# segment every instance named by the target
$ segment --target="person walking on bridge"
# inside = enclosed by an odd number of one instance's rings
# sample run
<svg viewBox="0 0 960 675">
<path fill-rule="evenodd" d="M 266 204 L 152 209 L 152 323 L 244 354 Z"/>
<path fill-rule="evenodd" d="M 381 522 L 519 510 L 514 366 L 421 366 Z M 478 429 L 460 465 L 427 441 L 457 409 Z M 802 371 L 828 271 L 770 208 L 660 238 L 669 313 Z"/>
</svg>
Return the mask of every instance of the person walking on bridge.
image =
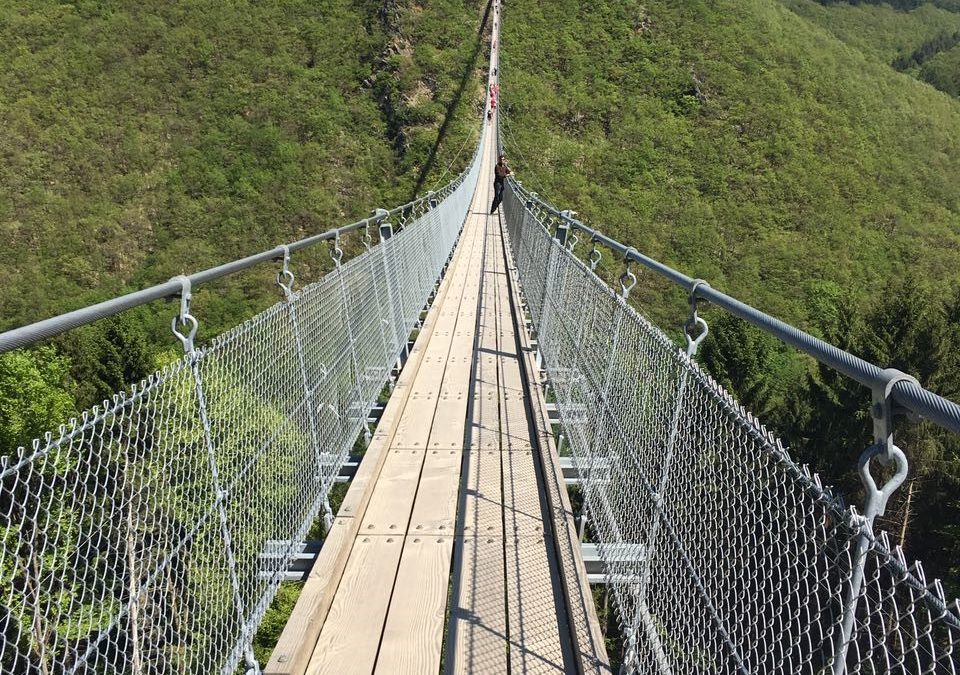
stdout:
<svg viewBox="0 0 960 675">
<path fill-rule="evenodd" d="M 499 155 L 498 161 L 494 168 L 495 173 L 494 186 L 494 198 L 490 213 L 492 214 L 496 211 L 502 200 L 506 177 L 512 174 L 512 172 L 506 163 L 505 155 Z"/>
</svg>

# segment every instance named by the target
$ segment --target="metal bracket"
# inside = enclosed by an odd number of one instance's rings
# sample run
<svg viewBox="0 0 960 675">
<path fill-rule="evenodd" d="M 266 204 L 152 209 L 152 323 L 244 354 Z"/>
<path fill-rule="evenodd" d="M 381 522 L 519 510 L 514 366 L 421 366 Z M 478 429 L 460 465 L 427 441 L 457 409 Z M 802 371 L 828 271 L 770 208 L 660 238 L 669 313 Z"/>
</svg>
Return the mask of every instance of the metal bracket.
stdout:
<svg viewBox="0 0 960 675">
<path fill-rule="evenodd" d="M 638 251 L 634 247 L 629 247 L 624 254 L 624 271 L 619 279 L 621 287 L 621 297 L 626 301 L 629 297 L 630 291 L 636 286 L 637 279 L 630 266 L 631 265 L 630 254 L 633 253 L 639 255 Z M 629 281 L 629 285 L 626 283 Z"/>
<path fill-rule="evenodd" d="M 362 242 L 365 248 L 365 250 L 369 252 L 371 249 L 372 241 L 372 237 L 369 229 L 370 225 L 369 218 L 364 224 L 364 228 L 362 238 Z"/>
<path fill-rule="evenodd" d="M 195 352 L 194 341 L 198 328 L 198 321 L 190 312 L 190 306 L 192 298 L 191 282 L 188 276 L 180 275 L 172 278 L 171 281 L 176 281 L 181 284 L 180 299 L 180 307 L 178 315 L 173 318 L 171 324 L 172 333 L 182 342 L 186 355 Z M 190 327 L 186 334 L 177 329 L 188 324 Z"/>
<path fill-rule="evenodd" d="M 710 287 L 708 283 L 701 279 L 695 279 L 691 286 L 688 298 L 690 308 L 690 312 L 687 320 L 684 324 L 684 335 L 686 342 L 686 353 L 689 359 L 695 356 L 698 350 L 699 346 L 709 333 L 709 327 L 705 320 L 698 315 L 698 298 L 696 294 L 698 289 L 702 286 Z M 695 327 L 699 327 L 700 333 L 695 337 L 691 336 L 691 332 Z"/>
<path fill-rule="evenodd" d="M 338 228 L 335 232 L 333 243 L 333 247 L 330 251 L 330 257 L 334 262 L 336 267 L 340 268 L 343 255 L 343 251 L 340 246 L 340 232 Z"/>
<path fill-rule="evenodd" d="M 588 257 L 591 271 L 595 271 L 602 257 L 602 253 L 597 246 L 599 231 L 595 231 L 591 237 L 592 249 Z"/>
<path fill-rule="evenodd" d="M 277 250 L 282 254 L 282 269 L 277 275 L 277 283 L 283 291 L 286 299 L 289 301 L 293 294 L 293 287 L 295 279 L 294 274 L 289 270 L 290 256 L 289 247 L 286 245 L 280 245 Z"/>
<path fill-rule="evenodd" d="M 905 454 L 897 446 L 892 445 L 888 448 L 878 444 L 871 446 L 861 454 L 858 463 L 858 472 L 867 493 L 864 511 L 864 518 L 871 527 L 876 516 L 883 516 L 890 496 L 902 485 L 908 474 L 909 464 Z M 896 473 L 879 489 L 870 471 L 870 460 L 877 456 L 883 465 L 894 463 L 896 467 Z"/>
<path fill-rule="evenodd" d="M 919 387 L 920 384 L 916 378 L 896 369 L 888 368 L 881 373 L 885 381 L 873 388 L 873 404 L 871 408 L 871 415 L 873 419 L 874 443 L 883 447 L 885 451 L 884 464 L 889 463 L 892 459 L 892 449 L 896 447 L 893 442 L 893 417 L 899 412 L 892 397 L 892 390 L 898 382 L 909 382 Z"/>
</svg>

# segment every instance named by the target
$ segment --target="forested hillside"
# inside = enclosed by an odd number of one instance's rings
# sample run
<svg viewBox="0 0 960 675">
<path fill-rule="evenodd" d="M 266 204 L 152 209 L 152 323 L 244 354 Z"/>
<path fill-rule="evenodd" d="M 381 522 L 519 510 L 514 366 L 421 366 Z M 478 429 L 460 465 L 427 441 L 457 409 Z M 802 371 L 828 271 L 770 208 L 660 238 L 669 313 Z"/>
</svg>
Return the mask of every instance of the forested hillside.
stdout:
<svg viewBox="0 0 960 675">
<path fill-rule="evenodd" d="M 953 96 L 960 96 L 960 3 L 953 0 L 907 0 L 887 2 L 876 0 L 864 0 L 849 3 L 832 0 L 783 0 L 784 4 L 800 15 L 823 28 L 870 58 L 889 65 Z"/>
<path fill-rule="evenodd" d="M 880 364 L 912 372 L 938 393 L 960 399 L 960 103 L 848 45 L 777 0 L 676 0 L 580 3 L 563 0 L 551 3 L 513 2 L 505 9 L 502 64 L 505 148 L 520 180 L 563 208 L 574 208 L 589 223 L 655 257 Z M 795 456 L 814 465 L 857 504 L 856 458 L 869 441 L 868 392 L 736 321 L 707 310 L 713 330 L 701 357 L 710 370 L 787 440 Z M 957 440 L 925 425 L 906 425 L 898 436 L 912 462 L 912 481 L 899 492 L 883 523 L 913 556 L 927 560 L 934 575 L 947 578 L 953 595 L 960 591 L 960 500 L 960 465 Z M 642 309 L 675 334 L 687 314 L 683 294 L 645 273 L 634 293 Z M 904 27 L 904 49 L 926 38 L 926 29 L 919 23 Z M 607 254 L 608 274 L 621 271 Z M 894 40 L 878 50 L 892 56 Z"/>
<path fill-rule="evenodd" d="M 311 235 L 365 217 L 374 207 L 398 205 L 455 175 L 468 161 L 482 108 L 486 2 L 438 0 L 425 5 L 409 0 L 284 0 L 231 2 L 84 0 L 70 3 L 18 0 L 0 3 L 0 181 L 0 285 L 0 329 L 10 328 Z M 0 426 L 4 453 L 156 369 L 157 352 L 177 346 L 169 332 L 171 305 L 157 304 L 70 334 L 41 349 L 0 357 Z M 274 269 L 262 269 L 200 290 L 194 298 L 204 340 L 279 299 Z M 294 258 L 298 283 L 313 279 L 330 265 L 325 246 Z"/>
</svg>

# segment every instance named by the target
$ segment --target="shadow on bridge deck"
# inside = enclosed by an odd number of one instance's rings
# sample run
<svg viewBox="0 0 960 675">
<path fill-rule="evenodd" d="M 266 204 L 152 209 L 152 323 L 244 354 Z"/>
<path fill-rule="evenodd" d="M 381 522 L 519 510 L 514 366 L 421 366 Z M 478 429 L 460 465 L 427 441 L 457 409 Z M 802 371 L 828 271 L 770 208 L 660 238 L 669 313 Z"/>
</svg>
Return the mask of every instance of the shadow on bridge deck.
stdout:
<svg viewBox="0 0 960 675">
<path fill-rule="evenodd" d="M 267 668 L 266 673 L 437 673 L 441 666 L 448 673 L 544 673 L 603 672 L 607 663 L 544 405 L 527 374 L 537 377 L 518 326 L 524 325 L 509 274 L 509 257 L 498 216 L 484 215 L 490 199 L 493 139 L 487 145 L 476 195 L 449 268 L 407 363 L 295 611 Z"/>
</svg>

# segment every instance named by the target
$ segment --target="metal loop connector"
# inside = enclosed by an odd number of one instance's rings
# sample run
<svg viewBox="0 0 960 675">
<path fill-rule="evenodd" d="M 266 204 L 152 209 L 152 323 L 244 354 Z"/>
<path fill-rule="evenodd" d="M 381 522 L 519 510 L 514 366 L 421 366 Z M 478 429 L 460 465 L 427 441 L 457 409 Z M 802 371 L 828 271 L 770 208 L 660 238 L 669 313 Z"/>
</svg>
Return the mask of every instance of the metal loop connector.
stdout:
<svg viewBox="0 0 960 675">
<path fill-rule="evenodd" d="M 684 326 L 684 335 L 686 342 L 686 353 L 689 359 L 695 356 L 698 350 L 699 346 L 709 333 L 709 327 L 706 321 L 698 315 L 698 303 L 699 299 L 696 294 L 699 288 L 702 286 L 710 287 L 708 283 L 701 279 L 696 279 L 692 283 L 688 298 L 690 308 L 690 312 Z M 694 336 L 692 333 L 696 327 L 700 331 Z"/>
<path fill-rule="evenodd" d="M 282 255 L 282 269 L 277 275 L 277 283 L 283 291 L 286 299 L 288 300 L 292 297 L 295 278 L 293 272 L 289 269 L 290 255 L 289 248 L 286 244 L 278 247 L 279 251 Z"/>
<path fill-rule="evenodd" d="M 172 332 L 181 342 L 187 355 L 195 352 L 194 341 L 198 328 L 198 321 L 190 312 L 190 306 L 192 298 L 191 281 L 187 276 L 179 275 L 170 280 L 180 282 L 181 287 L 180 296 L 180 308 L 177 316 L 172 319 L 171 326 Z M 182 326 L 189 326 L 189 330 L 185 333 L 178 330 Z"/>
<path fill-rule="evenodd" d="M 364 232 L 362 238 L 362 242 L 366 250 L 366 251 L 370 251 L 372 244 L 372 237 L 370 233 L 370 223 L 368 219 L 364 224 Z"/>
<path fill-rule="evenodd" d="M 871 525 L 876 516 L 883 516 L 889 498 L 903 483 L 907 477 L 909 466 L 907 458 L 900 448 L 895 445 L 889 447 L 879 444 L 869 446 L 861 455 L 858 464 L 858 470 L 861 480 L 867 492 L 864 513 L 867 523 Z M 884 484 L 882 488 L 878 488 L 870 470 L 870 461 L 875 457 L 879 457 L 884 464 L 893 463 L 896 468 L 894 475 Z"/>
<path fill-rule="evenodd" d="M 338 268 L 340 267 L 343 256 L 343 251 L 340 246 L 340 234 L 339 229 L 335 231 L 333 243 L 333 247 L 330 251 L 330 257 Z"/>
<path fill-rule="evenodd" d="M 631 253 L 638 254 L 637 250 L 633 247 L 629 247 L 624 254 L 624 271 L 619 280 L 621 288 L 621 297 L 626 301 L 629 297 L 630 291 L 636 286 L 637 279 L 630 266 L 632 261 L 630 259 Z"/>
<path fill-rule="evenodd" d="M 592 249 L 588 257 L 591 271 L 595 271 L 602 257 L 602 254 L 597 245 L 599 231 L 595 231 L 591 238 Z"/>
</svg>

